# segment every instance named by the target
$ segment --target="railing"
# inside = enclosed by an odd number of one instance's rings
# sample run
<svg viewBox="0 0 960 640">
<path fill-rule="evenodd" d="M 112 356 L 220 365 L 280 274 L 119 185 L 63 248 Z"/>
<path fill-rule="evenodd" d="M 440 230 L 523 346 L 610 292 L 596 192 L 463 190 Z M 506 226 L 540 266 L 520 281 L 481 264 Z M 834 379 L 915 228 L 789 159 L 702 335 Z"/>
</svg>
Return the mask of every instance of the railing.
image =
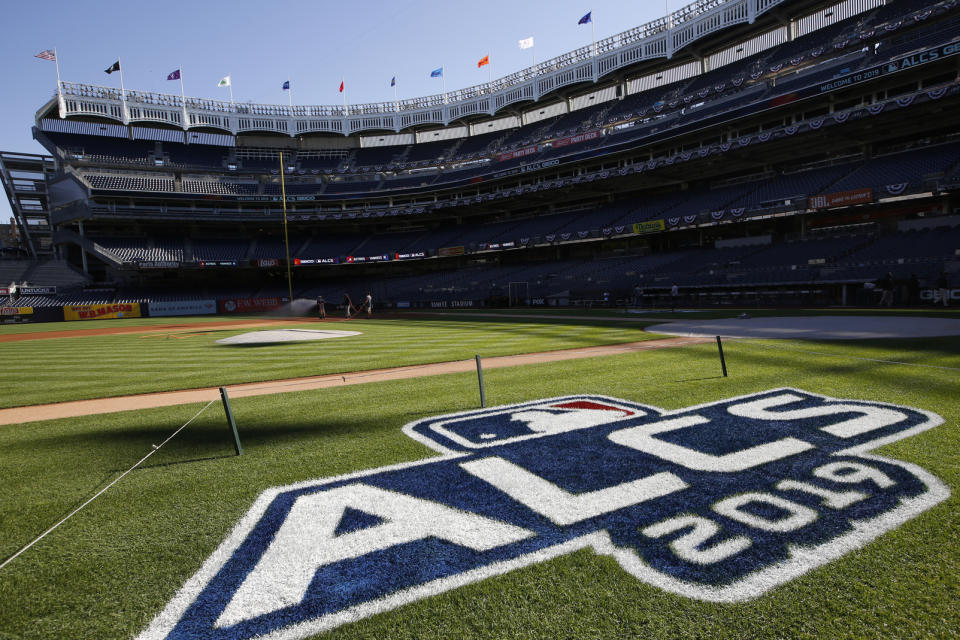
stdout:
<svg viewBox="0 0 960 640">
<path fill-rule="evenodd" d="M 61 117 L 90 115 L 112 118 L 127 124 L 136 121 L 165 122 L 188 130 L 192 126 L 216 127 L 235 134 L 242 131 L 272 131 L 295 135 L 314 132 L 333 132 L 345 135 L 364 130 L 400 130 L 412 125 L 425 124 L 445 125 L 463 114 L 495 114 L 497 110 L 516 102 L 538 99 L 566 85 L 593 82 L 614 71 L 648 59 L 672 57 L 674 51 L 715 31 L 740 23 L 751 22 L 759 15 L 789 0 L 698 0 L 665 16 L 490 82 L 444 93 L 402 100 L 341 106 L 232 103 L 219 100 L 131 90 L 122 95 L 119 89 L 64 81 L 59 88 L 63 96 Z"/>
</svg>

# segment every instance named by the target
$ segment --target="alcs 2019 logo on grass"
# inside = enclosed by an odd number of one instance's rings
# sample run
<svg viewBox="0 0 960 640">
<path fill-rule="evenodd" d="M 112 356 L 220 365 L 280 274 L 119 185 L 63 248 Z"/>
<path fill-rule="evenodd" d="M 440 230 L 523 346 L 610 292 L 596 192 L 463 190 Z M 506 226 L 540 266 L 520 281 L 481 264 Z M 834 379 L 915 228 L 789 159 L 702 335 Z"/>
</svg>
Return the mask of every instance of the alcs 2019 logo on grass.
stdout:
<svg viewBox="0 0 960 640">
<path fill-rule="evenodd" d="M 940 416 L 908 407 L 830 398 L 794 389 L 777 389 L 674 411 L 598 396 L 571 396 L 432 418 L 406 425 L 405 433 L 445 455 L 432 459 L 270 489 L 263 493 L 229 536 L 139 638 L 195 638 L 236 639 L 266 636 L 275 640 L 303 637 L 474 582 L 588 547 L 615 558 L 624 570 L 646 583 L 686 597 L 721 602 L 748 600 L 857 548 L 946 499 L 950 491 L 918 466 L 866 453 L 873 448 L 942 424 Z"/>
</svg>

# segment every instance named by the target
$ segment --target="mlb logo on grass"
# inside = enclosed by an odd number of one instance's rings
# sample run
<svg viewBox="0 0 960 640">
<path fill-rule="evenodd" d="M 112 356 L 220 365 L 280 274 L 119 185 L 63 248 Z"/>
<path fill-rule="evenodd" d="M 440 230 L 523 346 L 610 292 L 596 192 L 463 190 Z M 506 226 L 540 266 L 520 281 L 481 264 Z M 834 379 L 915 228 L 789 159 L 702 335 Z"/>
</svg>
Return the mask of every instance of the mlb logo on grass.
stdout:
<svg viewBox="0 0 960 640">
<path fill-rule="evenodd" d="M 858 548 L 946 499 L 950 492 L 939 480 L 915 465 L 870 454 L 874 448 L 942 424 L 940 416 L 910 407 L 825 397 L 795 389 L 776 389 L 674 411 L 598 396 L 571 396 L 431 418 L 406 425 L 403 432 L 441 453 L 441 457 L 266 490 L 226 539 L 139 638 L 291 639 L 304 637 L 478 581 L 586 548 L 614 558 L 625 571 L 647 584 L 684 597 L 717 602 L 749 600 Z"/>
</svg>

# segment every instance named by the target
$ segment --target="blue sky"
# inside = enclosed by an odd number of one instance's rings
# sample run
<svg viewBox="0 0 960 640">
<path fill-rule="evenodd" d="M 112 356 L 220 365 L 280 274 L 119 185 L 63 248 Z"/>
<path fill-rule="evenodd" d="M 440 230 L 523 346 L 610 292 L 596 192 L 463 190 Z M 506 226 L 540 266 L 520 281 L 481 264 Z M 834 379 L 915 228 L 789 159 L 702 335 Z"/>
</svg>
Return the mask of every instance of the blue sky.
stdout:
<svg viewBox="0 0 960 640">
<path fill-rule="evenodd" d="M 519 50 L 518 40 L 534 36 L 537 62 L 591 43 L 591 26 L 576 23 L 591 10 L 597 40 L 660 17 L 666 12 L 667 2 L 600 0 L 488 0 L 481 2 L 408 1 L 314 2 L 187 1 L 107 3 L 54 0 L 40 5 L 25 2 L 7 3 L 4 9 L 7 27 L 0 43 L 0 59 L 5 60 L 6 88 L 0 101 L 0 150 L 35 153 L 45 152 L 29 134 L 36 110 L 56 91 L 55 64 L 32 57 L 43 49 L 57 47 L 62 80 L 119 87 L 119 74 L 106 75 L 103 70 L 121 58 L 126 89 L 179 93 L 179 82 L 165 80 L 167 74 L 182 65 L 186 95 L 228 100 L 228 89 L 216 87 L 221 77 L 231 74 L 235 102 L 286 103 L 289 97 L 280 87 L 289 76 L 295 104 L 343 104 L 338 88 L 343 77 L 348 103 L 392 101 L 391 77 L 396 76 L 399 99 L 441 92 L 442 80 L 430 78 L 430 71 L 443 65 L 447 91 L 487 82 L 488 68 L 477 69 L 477 61 L 489 54 L 494 79 L 531 65 L 531 50 Z M 5 198 L 0 198 L 0 220 L 7 221 L 11 215 Z M 686 3 L 670 0 L 669 9 L 674 10 Z"/>
</svg>

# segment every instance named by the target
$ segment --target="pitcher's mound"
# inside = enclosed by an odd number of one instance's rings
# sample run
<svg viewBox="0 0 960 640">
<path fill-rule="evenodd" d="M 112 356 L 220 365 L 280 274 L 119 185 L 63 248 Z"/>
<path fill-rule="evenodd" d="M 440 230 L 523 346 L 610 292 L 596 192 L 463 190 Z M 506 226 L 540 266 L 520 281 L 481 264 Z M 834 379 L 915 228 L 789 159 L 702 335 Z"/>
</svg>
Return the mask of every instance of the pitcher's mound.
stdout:
<svg viewBox="0 0 960 640">
<path fill-rule="evenodd" d="M 361 332 L 351 331 L 321 330 L 291 329 L 280 329 L 251 332 L 217 340 L 216 342 L 222 344 L 245 345 L 270 344 L 289 342 L 295 342 L 319 340 L 361 335 Z"/>
</svg>

